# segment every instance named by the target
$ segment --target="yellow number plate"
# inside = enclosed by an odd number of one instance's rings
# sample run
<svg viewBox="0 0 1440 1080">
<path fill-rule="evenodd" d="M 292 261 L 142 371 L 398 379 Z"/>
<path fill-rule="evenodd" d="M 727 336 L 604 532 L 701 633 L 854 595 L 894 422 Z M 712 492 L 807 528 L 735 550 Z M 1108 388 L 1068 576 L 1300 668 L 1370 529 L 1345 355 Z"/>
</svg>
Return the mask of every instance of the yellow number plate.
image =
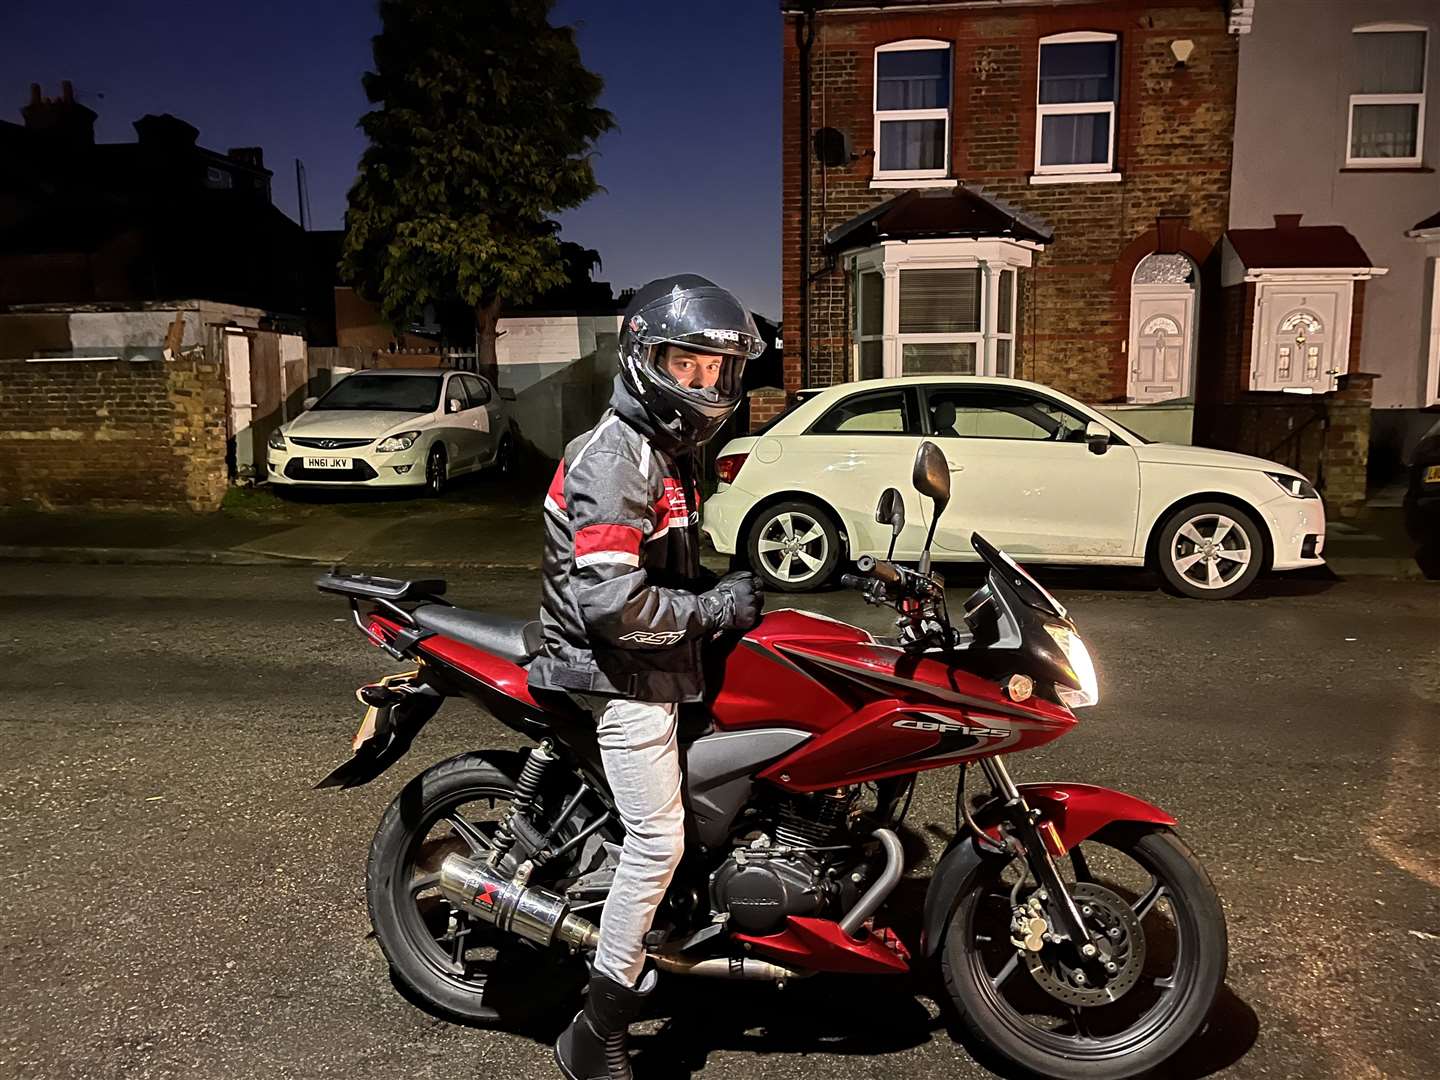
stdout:
<svg viewBox="0 0 1440 1080">
<path fill-rule="evenodd" d="M 1432 465 L 1427 468 L 1424 478 L 1424 483 L 1440 483 L 1440 465 Z"/>
</svg>

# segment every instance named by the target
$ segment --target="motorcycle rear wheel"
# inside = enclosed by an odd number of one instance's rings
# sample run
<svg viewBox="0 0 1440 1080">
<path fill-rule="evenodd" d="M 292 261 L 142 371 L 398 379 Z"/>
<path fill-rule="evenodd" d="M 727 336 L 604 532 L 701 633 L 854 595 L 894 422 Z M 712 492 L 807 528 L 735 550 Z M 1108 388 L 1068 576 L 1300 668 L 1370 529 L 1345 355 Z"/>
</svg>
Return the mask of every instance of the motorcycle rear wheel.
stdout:
<svg viewBox="0 0 1440 1080">
<path fill-rule="evenodd" d="M 545 949 L 456 910 L 435 887 L 441 861 L 452 852 L 472 857 L 483 852 L 513 800 L 524 758 L 520 753 L 463 754 L 434 765 L 411 781 L 386 809 L 372 842 L 366 876 L 367 903 L 374 932 L 398 985 L 418 1006 L 448 1019 L 475 1026 L 511 1028 L 575 1000 L 585 977 L 584 965 L 559 948 Z"/>
<path fill-rule="evenodd" d="M 1014 888 L 1024 864 L 998 857 L 983 861 L 964 885 L 940 951 L 943 980 L 967 1030 L 984 1047 L 1037 1076 L 1066 1080 L 1118 1080 L 1150 1071 L 1177 1053 L 1203 1025 L 1226 973 L 1227 935 L 1221 903 L 1205 870 L 1176 833 L 1164 828 L 1112 824 L 1077 847 L 1066 875 L 1072 882 L 1089 880 L 1095 896 L 1111 896 L 1128 905 L 1141 924 L 1134 983 L 1109 1004 L 1077 1005 L 1056 995 L 1095 996 L 1051 976 L 1048 967 L 1036 976 L 1010 940 L 1011 896 L 1033 892 Z M 1116 939 L 1130 936 L 1114 918 L 1109 923 Z M 1047 944 L 1041 955 L 1064 948 Z M 1086 919 L 1093 933 L 1104 926 Z"/>
</svg>

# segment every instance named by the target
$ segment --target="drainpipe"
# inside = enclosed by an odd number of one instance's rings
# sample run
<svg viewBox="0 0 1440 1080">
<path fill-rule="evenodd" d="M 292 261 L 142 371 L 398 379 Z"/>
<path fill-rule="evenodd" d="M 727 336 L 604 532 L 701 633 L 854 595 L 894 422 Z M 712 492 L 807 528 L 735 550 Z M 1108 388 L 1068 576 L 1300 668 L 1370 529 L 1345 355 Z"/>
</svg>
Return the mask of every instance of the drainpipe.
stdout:
<svg viewBox="0 0 1440 1080">
<path fill-rule="evenodd" d="M 811 176 L 811 72 L 810 57 L 815 34 L 813 3 L 807 3 L 796 23 L 796 40 L 799 51 L 801 163 L 800 190 L 800 323 L 799 334 L 800 362 L 800 388 L 808 387 L 810 380 L 809 346 L 810 342 L 810 198 Z"/>
</svg>

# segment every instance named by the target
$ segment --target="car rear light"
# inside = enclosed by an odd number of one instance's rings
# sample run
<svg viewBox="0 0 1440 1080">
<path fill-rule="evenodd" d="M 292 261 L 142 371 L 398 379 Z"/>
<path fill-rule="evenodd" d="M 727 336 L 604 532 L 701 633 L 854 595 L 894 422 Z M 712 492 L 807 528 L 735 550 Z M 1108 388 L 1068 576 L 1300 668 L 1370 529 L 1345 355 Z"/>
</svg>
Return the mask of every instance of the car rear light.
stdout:
<svg viewBox="0 0 1440 1080">
<path fill-rule="evenodd" d="M 715 467 L 719 481 L 726 484 L 732 484 L 749 455 L 745 453 L 740 453 L 722 456 L 716 459 Z"/>
</svg>

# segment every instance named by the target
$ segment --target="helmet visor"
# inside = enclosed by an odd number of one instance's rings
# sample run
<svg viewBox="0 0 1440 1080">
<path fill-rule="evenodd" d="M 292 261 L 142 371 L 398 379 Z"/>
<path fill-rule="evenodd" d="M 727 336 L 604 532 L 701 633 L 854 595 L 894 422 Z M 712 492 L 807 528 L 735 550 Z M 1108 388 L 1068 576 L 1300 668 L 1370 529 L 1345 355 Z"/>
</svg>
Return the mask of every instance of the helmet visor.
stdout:
<svg viewBox="0 0 1440 1080">
<path fill-rule="evenodd" d="M 703 350 L 681 343 L 668 342 L 655 349 L 653 365 L 660 377 L 670 383 L 686 397 L 696 403 L 727 404 L 739 399 L 743 392 L 743 373 L 747 360 L 746 356 L 715 352 L 709 349 Z"/>
<path fill-rule="evenodd" d="M 670 344 L 698 352 L 716 353 L 752 360 L 764 352 L 765 344 L 749 312 L 728 291 L 715 287 L 677 289 L 653 301 L 631 316 L 629 328 L 641 343 L 648 346 Z"/>
</svg>

